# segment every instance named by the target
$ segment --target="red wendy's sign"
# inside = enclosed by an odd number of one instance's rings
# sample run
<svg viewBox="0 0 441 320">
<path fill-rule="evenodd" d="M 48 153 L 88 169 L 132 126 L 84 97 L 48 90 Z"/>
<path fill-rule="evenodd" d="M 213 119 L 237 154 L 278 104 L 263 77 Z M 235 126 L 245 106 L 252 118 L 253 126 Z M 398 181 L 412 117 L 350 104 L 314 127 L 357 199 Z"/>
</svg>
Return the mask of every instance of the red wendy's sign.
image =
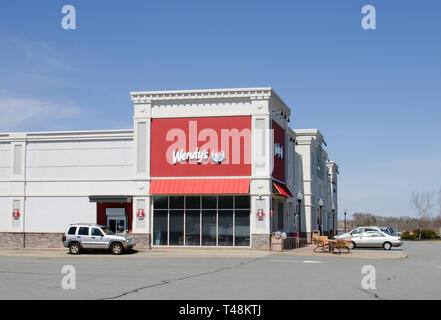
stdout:
<svg viewBox="0 0 441 320">
<path fill-rule="evenodd" d="M 186 118 L 152 119 L 151 126 L 150 175 L 154 177 L 227 176 L 251 176 L 251 116 L 237 116 L 235 117 L 212 117 Z"/>
<path fill-rule="evenodd" d="M 272 126 L 274 134 L 274 162 L 273 177 L 281 182 L 285 181 L 285 159 L 284 161 L 285 153 L 285 130 L 274 121 L 272 121 Z"/>
</svg>

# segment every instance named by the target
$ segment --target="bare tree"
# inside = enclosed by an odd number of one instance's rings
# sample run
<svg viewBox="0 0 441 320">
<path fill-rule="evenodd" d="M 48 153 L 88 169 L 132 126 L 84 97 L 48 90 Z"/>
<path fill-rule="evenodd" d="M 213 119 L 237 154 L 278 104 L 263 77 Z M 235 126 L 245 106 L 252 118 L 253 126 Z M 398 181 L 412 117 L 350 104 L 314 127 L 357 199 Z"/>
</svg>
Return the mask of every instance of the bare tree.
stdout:
<svg viewBox="0 0 441 320">
<path fill-rule="evenodd" d="M 418 214 L 419 217 L 425 219 L 430 219 L 432 214 L 432 210 L 434 206 L 434 199 L 433 201 L 434 196 L 433 193 L 424 192 L 418 193 L 413 191 L 411 201 L 411 205 L 417 210 Z"/>
<path fill-rule="evenodd" d="M 411 206 L 417 210 L 418 215 L 420 219 L 419 224 L 420 233 L 419 238 L 421 238 L 421 230 L 428 221 L 431 220 L 432 214 L 432 210 L 434 206 L 434 193 L 423 192 L 419 193 L 417 192 L 413 192 L 411 198 Z"/>
<path fill-rule="evenodd" d="M 438 207 L 438 218 L 441 218 L 441 187 L 438 192 L 438 197 L 437 201 Z"/>
</svg>

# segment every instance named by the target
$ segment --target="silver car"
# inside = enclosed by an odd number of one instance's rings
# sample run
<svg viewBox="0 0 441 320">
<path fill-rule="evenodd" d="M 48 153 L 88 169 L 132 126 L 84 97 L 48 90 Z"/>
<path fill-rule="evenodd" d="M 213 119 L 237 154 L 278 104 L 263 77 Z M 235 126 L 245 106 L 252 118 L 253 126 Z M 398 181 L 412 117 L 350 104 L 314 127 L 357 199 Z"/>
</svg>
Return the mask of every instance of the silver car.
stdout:
<svg viewBox="0 0 441 320">
<path fill-rule="evenodd" d="M 379 227 L 359 227 L 357 228 L 356 228 L 347 233 L 345 233 L 341 235 L 334 236 L 334 239 L 346 239 L 351 238 L 358 237 L 362 234 L 366 232 L 379 231 L 381 231 Z"/>
<path fill-rule="evenodd" d="M 351 248 L 360 247 L 371 247 L 373 248 L 378 247 L 378 248 L 382 247 L 386 250 L 390 250 L 392 247 L 396 247 L 401 246 L 403 242 L 400 237 L 396 236 L 392 236 L 384 232 L 380 231 L 371 231 L 369 232 L 365 232 L 360 235 L 356 237 L 352 237 L 352 241 L 350 245 Z"/>
<path fill-rule="evenodd" d="M 62 237 L 62 240 L 64 247 L 69 248 L 70 254 L 79 254 L 82 250 L 93 249 L 109 250 L 114 254 L 120 254 L 135 247 L 135 242 L 132 237 L 125 234 L 116 234 L 107 227 L 102 225 L 81 223 L 79 224 L 73 224 L 68 227 L 68 229 Z"/>
</svg>

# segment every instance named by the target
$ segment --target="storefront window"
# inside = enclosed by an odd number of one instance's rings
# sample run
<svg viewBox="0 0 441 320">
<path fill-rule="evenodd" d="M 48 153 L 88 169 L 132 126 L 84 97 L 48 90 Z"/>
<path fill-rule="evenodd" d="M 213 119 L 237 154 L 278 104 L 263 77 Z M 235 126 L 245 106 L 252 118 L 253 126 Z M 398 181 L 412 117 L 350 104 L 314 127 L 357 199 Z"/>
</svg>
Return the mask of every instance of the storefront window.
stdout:
<svg viewBox="0 0 441 320">
<path fill-rule="evenodd" d="M 186 211 L 186 245 L 193 246 L 200 246 L 200 212 L 199 210 L 197 211 Z"/>
<path fill-rule="evenodd" d="M 184 197 L 182 196 L 174 196 L 170 197 L 170 209 L 184 209 Z"/>
<path fill-rule="evenodd" d="M 218 215 L 218 245 L 221 246 L 233 246 L 233 210 L 219 210 Z"/>
<path fill-rule="evenodd" d="M 200 209 L 200 196 L 189 196 L 185 197 L 185 202 L 186 206 L 184 207 L 187 209 Z"/>
<path fill-rule="evenodd" d="M 174 246 L 180 245 L 184 245 L 184 216 L 183 211 L 179 210 L 175 211 L 171 210 L 169 216 L 169 245 Z"/>
<path fill-rule="evenodd" d="M 235 209 L 250 209 L 250 198 L 247 196 L 236 196 L 235 199 Z"/>
<path fill-rule="evenodd" d="M 168 211 L 166 210 L 155 210 L 153 220 L 154 218 L 153 231 L 153 244 L 156 245 L 167 245 L 167 241 L 168 219 Z"/>
<path fill-rule="evenodd" d="M 202 208 L 205 209 L 217 209 L 217 197 L 215 196 L 203 196 L 202 199 Z"/>
<path fill-rule="evenodd" d="M 235 246 L 249 246 L 250 244 L 250 211 L 246 210 L 239 210 L 241 211 L 236 210 L 235 213 Z"/>
<path fill-rule="evenodd" d="M 154 197 L 153 234 L 153 245 L 188 246 L 250 246 L 250 196 L 244 196 L 161 196 L 159 197 Z"/>
<path fill-rule="evenodd" d="M 166 196 L 156 196 L 153 198 L 154 202 L 154 209 L 168 209 L 168 197 Z"/>
<path fill-rule="evenodd" d="M 216 228 L 217 226 L 217 214 L 216 210 L 212 211 L 204 211 L 202 215 L 202 245 L 205 246 L 216 246 L 217 232 Z"/>
<path fill-rule="evenodd" d="M 233 209 L 234 207 L 233 196 L 221 196 L 219 197 L 218 198 L 218 208 L 221 209 Z"/>
</svg>

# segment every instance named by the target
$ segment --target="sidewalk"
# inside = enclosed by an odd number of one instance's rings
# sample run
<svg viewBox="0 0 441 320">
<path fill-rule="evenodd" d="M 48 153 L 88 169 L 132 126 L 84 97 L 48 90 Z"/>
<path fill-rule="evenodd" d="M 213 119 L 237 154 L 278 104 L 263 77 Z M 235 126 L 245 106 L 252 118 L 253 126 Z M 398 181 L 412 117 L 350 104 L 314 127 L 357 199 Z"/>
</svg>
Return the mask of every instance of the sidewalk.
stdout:
<svg viewBox="0 0 441 320">
<path fill-rule="evenodd" d="M 199 248 L 154 248 L 150 250 L 145 250 L 141 249 L 132 251 L 121 255 L 116 256 L 107 251 L 88 251 L 86 254 L 74 255 L 69 254 L 68 249 L 62 248 L 53 249 L 49 248 L 4 248 L 0 250 L 0 257 L 26 257 L 49 258 L 82 258 L 95 257 L 124 258 L 201 258 L 205 257 L 216 258 L 261 258 L 270 255 L 271 251 L 264 251 L 245 249 L 233 249 L 215 248 L 211 249 Z"/>
<path fill-rule="evenodd" d="M 374 248 L 370 249 L 366 248 L 361 249 L 359 248 L 352 250 L 348 254 L 346 250 L 342 249 L 341 254 L 337 254 L 326 252 L 325 253 L 318 251 L 319 252 L 314 252 L 315 245 L 309 245 L 302 248 L 290 250 L 277 253 L 282 254 L 296 256 L 312 256 L 321 257 L 344 258 L 367 259 L 402 259 L 407 258 L 407 254 L 400 248 L 394 248 L 391 250 L 384 250 L 381 248 Z"/>
<path fill-rule="evenodd" d="M 77 256 L 70 255 L 67 249 L 63 248 L 57 249 L 50 249 L 22 248 L 18 249 L 8 248 L 0 249 L 0 257 L 26 257 L 49 258 L 84 258 L 95 257 L 124 258 L 202 258 L 206 257 L 215 258 L 262 258 L 272 254 L 288 255 L 289 256 L 343 258 L 366 259 L 402 259 L 407 258 L 407 254 L 400 248 L 395 248 L 389 251 L 380 249 L 356 249 L 347 254 L 343 249 L 341 254 L 314 252 L 314 244 L 309 246 L 297 249 L 282 252 L 268 251 L 263 251 L 247 249 L 213 248 L 154 248 L 150 250 L 137 250 L 119 256 L 115 256 L 105 251 L 93 251 Z"/>
</svg>

